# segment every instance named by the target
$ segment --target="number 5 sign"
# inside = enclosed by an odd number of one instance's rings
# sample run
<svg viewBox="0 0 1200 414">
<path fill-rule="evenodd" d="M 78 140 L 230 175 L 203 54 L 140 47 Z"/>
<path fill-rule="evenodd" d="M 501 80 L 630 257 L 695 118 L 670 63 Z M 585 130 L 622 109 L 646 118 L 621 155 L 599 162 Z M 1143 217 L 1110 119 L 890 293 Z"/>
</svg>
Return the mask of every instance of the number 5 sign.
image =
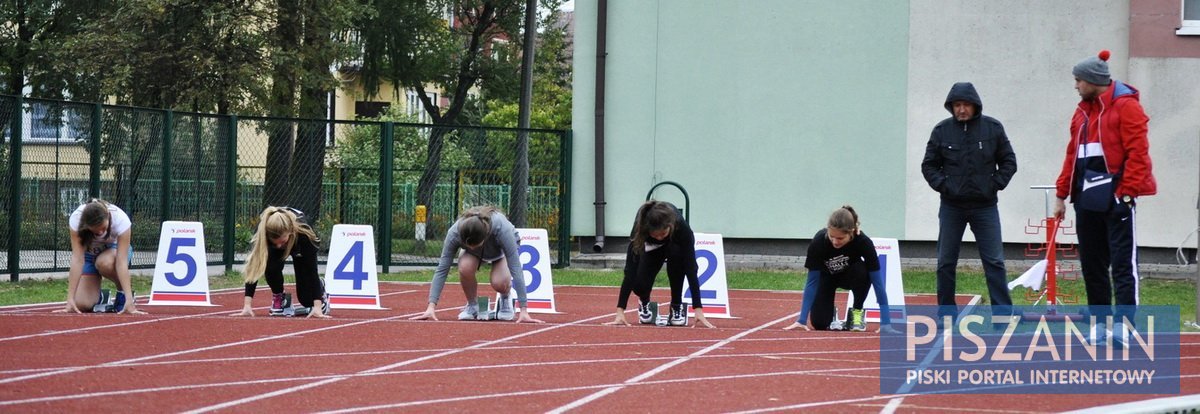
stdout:
<svg viewBox="0 0 1200 414">
<path fill-rule="evenodd" d="M 698 269 L 698 281 L 700 285 L 700 294 L 705 316 L 719 318 L 733 318 L 730 310 L 727 279 L 724 261 L 723 240 L 721 234 L 713 234 L 695 233 L 695 252 Z M 689 316 L 695 316 L 691 306 L 692 300 L 691 292 L 687 281 L 685 278 L 683 294 L 684 303 L 688 305 Z"/>
<path fill-rule="evenodd" d="M 331 308 L 358 309 L 372 309 L 381 310 L 379 298 L 375 248 L 372 225 L 361 225 L 339 224 L 332 229 L 332 239 L 325 274 L 325 282 Z"/>
<path fill-rule="evenodd" d="M 148 305 L 216 306 L 211 304 L 209 288 L 203 227 L 202 223 L 195 222 L 167 221 L 162 224 L 152 287 Z"/>
</svg>

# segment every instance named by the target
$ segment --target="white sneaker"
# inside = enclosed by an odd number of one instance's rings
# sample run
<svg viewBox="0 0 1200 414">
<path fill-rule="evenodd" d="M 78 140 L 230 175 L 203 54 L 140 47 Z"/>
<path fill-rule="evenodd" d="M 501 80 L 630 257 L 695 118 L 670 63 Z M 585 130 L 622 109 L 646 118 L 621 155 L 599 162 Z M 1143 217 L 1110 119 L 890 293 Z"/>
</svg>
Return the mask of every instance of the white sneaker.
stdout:
<svg viewBox="0 0 1200 414">
<path fill-rule="evenodd" d="M 639 302 L 639 306 L 638 310 L 639 322 L 642 324 L 655 324 L 654 313 L 652 309 L 650 304 L 654 302 Z"/>
<path fill-rule="evenodd" d="M 496 318 L 505 321 L 511 321 L 515 319 L 515 314 L 511 299 L 506 295 L 502 295 L 497 303 Z"/>
<path fill-rule="evenodd" d="M 458 316 L 458 320 L 476 320 L 478 313 L 478 309 L 477 305 L 473 303 L 468 303 L 463 309 Z"/>
<path fill-rule="evenodd" d="M 1104 344 L 1109 335 L 1111 335 L 1111 331 L 1106 330 L 1103 323 L 1092 324 L 1088 337 L 1089 344 L 1094 346 Z"/>
<path fill-rule="evenodd" d="M 1112 330 L 1108 333 L 1112 337 L 1113 347 L 1116 349 L 1123 349 L 1127 347 L 1129 342 L 1129 332 L 1126 327 L 1122 322 L 1115 322 Z"/>
<path fill-rule="evenodd" d="M 668 322 L 670 326 L 687 326 L 688 322 L 687 319 L 688 319 L 686 311 L 684 309 L 684 305 L 681 303 L 678 307 L 674 306 L 671 306 L 670 315 Z"/>
</svg>

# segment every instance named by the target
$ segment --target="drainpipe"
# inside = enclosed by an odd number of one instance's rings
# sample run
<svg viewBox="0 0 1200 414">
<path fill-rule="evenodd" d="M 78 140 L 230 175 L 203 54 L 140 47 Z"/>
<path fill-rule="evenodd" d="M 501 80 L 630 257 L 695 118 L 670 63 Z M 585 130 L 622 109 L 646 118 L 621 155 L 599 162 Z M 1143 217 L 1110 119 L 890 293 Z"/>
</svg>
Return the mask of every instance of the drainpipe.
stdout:
<svg viewBox="0 0 1200 414">
<path fill-rule="evenodd" d="M 595 101 L 594 105 L 595 117 L 595 142 L 594 146 L 595 166 L 594 172 L 595 176 L 595 241 L 592 247 L 593 252 L 599 253 L 603 251 L 605 240 L 605 227 L 604 218 L 606 202 L 604 196 L 604 137 L 605 79 L 606 41 L 607 0 L 598 0 L 595 90 Z"/>
</svg>

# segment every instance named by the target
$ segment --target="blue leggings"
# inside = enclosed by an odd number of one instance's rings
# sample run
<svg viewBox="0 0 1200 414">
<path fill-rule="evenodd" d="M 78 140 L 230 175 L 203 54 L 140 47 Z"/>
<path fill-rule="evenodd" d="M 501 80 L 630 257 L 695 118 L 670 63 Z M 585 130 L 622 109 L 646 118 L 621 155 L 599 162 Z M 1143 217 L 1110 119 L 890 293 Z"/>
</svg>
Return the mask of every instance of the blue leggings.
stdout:
<svg viewBox="0 0 1200 414">
<path fill-rule="evenodd" d="M 811 311 L 813 301 L 819 288 L 820 276 L 820 271 L 809 271 L 807 275 L 806 283 L 803 291 L 802 308 L 796 323 L 807 324 L 809 312 Z M 880 307 L 880 315 L 881 324 L 891 324 L 889 306 L 886 291 L 886 281 L 882 272 L 878 271 L 869 272 L 871 283 L 874 289 L 877 301 Z"/>
</svg>

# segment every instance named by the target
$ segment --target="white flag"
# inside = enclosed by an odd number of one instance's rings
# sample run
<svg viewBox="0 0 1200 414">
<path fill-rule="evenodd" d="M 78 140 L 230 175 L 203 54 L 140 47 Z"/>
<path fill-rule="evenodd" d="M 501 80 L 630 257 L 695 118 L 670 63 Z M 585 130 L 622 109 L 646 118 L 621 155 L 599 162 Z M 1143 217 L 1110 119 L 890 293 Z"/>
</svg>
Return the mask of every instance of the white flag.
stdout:
<svg viewBox="0 0 1200 414">
<path fill-rule="evenodd" d="M 1008 284 L 1009 289 L 1011 290 L 1018 286 L 1024 286 L 1036 291 L 1040 289 L 1043 282 L 1046 276 L 1047 261 L 1043 259 L 1038 262 L 1019 277 L 1015 279 Z"/>
</svg>

